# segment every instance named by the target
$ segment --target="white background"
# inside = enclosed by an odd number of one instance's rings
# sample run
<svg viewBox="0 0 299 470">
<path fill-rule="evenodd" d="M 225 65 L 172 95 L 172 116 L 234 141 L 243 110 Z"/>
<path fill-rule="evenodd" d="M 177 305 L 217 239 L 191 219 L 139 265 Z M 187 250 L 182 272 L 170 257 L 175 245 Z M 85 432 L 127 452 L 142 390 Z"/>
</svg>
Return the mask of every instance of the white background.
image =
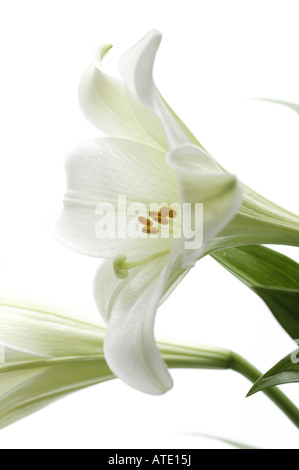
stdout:
<svg viewBox="0 0 299 470">
<path fill-rule="evenodd" d="M 0 212 L 1 216 L 0 273 L 0 289 L 26 294 L 97 313 L 92 297 L 93 276 L 100 261 L 75 254 L 55 241 L 47 229 L 47 218 L 59 210 L 65 187 L 63 163 L 65 154 L 79 142 L 99 134 L 81 115 L 77 102 L 77 84 L 96 44 L 109 41 L 115 45 L 105 63 L 117 73 L 117 57 L 152 28 L 160 29 L 164 35 L 155 70 L 156 82 L 165 98 L 219 162 L 265 196 L 298 213 L 299 116 L 284 107 L 252 100 L 259 96 L 299 102 L 298 29 L 299 6 L 297 1 L 167 0 L 134 1 L 130 0 L 12 0 L 0 3 L 0 104 L 1 133 L 0 148 Z M 212 434 L 267 448 L 298 447 L 297 430 L 268 399 L 261 395 L 245 399 L 250 383 L 233 372 L 174 371 L 175 388 L 163 397 L 153 397 L 140 394 L 116 380 L 79 392 L 1 431 L 0 448 L 211 448 L 229 447 L 201 437 L 197 433 Z M 157 335 L 234 349 L 264 371 L 293 349 L 293 343 L 278 325 L 262 302 L 211 259 L 203 259 L 158 312 Z M 297 385 L 289 385 L 282 388 L 299 406 Z M 279 247 L 281 251 L 299 260 L 299 250 Z"/>
</svg>

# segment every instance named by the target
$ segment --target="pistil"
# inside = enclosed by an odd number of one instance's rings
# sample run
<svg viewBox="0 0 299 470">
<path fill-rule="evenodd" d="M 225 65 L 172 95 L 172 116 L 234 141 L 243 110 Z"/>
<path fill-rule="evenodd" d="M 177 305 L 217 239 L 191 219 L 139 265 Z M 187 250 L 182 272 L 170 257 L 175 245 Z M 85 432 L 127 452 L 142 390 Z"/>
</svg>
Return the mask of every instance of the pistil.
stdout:
<svg viewBox="0 0 299 470">
<path fill-rule="evenodd" d="M 140 266 L 147 264 L 157 259 L 170 254 L 170 249 L 155 253 L 147 257 L 141 258 L 134 261 L 128 262 L 125 255 L 121 254 L 115 257 L 113 261 L 113 266 L 116 277 L 120 279 L 126 279 L 129 274 L 129 270 L 133 269 Z"/>
</svg>

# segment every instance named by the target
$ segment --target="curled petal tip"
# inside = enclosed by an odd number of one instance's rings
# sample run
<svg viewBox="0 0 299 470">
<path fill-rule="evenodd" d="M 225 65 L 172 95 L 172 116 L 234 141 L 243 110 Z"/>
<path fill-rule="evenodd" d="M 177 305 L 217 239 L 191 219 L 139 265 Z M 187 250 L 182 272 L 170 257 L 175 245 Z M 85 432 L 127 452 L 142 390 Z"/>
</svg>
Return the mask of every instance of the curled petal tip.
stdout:
<svg viewBox="0 0 299 470">
<path fill-rule="evenodd" d="M 106 335 L 104 342 L 104 351 L 105 357 L 110 369 L 114 374 L 117 377 L 121 378 L 124 383 L 143 393 L 156 396 L 164 395 L 173 388 L 173 380 L 165 368 L 163 376 L 158 376 L 149 369 L 147 369 L 146 365 L 142 362 L 135 363 L 135 371 L 133 372 L 131 368 L 124 364 L 119 369 L 119 357 L 115 363 L 115 357 L 113 353 L 113 347 L 110 343 L 110 338 Z M 127 351 L 125 349 L 122 360 L 128 362 Z"/>
<path fill-rule="evenodd" d="M 104 43 L 106 44 L 102 44 L 95 47 L 93 53 L 93 62 L 94 64 L 97 68 L 101 66 L 101 63 L 110 50 L 112 49 L 113 45 L 109 43 Z"/>
<path fill-rule="evenodd" d="M 160 42 L 163 36 L 161 32 L 160 31 L 156 29 L 153 29 L 149 31 L 146 36 L 147 37 L 153 40 L 154 39 L 155 39 Z"/>
<path fill-rule="evenodd" d="M 214 159 L 204 150 L 196 145 L 189 143 L 185 144 L 185 143 L 178 146 L 173 150 L 166 155 L 166 162 L 169 166 L 175 170 L 180 171 L 185 171 L 189 172 L 191 169 L 195 171 L 196 170 L 202 174 L 205 173 L 220 173 L 221 169 Z"/>
</svg>

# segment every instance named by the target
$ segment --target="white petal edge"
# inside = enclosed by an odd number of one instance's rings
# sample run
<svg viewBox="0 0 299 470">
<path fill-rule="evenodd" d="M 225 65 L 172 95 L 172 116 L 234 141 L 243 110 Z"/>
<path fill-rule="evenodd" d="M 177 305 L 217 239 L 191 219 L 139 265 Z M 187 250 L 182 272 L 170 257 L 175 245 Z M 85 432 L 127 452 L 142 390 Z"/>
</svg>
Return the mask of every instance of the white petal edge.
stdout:
<svg viewBox="0 0 299 470">
<path fill-rule="evenodd" d="M 23 296 L 0 292 L 0 339 L 1 343 L 23 354 L 44 357 L 66 356 L 81 355 L 89 349 L 94 354 L 103 352 L 98 343 L 102 342 L 105 332 L 104 326 L 100 322 L 98 318 L 87 313 L 78 312 L 69 308 L 63 307 L 50 302 L 40 301 Z M 68 336 L 70 341 L 65 341 Z"/>
<path fill-rule="evenodd" d="M 155 342 L 153 333 L 156 312 L 166 289 L 170 292 L 172 283 L 177 283 L 178 278 L 183 276 L 181 267 L 182 259 L 181 240 L 175 245 L 169 257 L 164 256 L 140 268 L 132 269 L 127 279 L 121 280 L 115 278 L 111 261 L 106 261 L 99 269 L 95 279 L 94 288 L 94 296 L 99 309 L 104 319 L 108 324 L 104 344 L 104 351 L 106 360 L 112 372 L 130 386 L 142 392 L 154 395 L 159 395 L 165 393 L 172 387 L 173 383 Z"/>
<path fill-rule="evenodd" d="M 102 71 L 102 61 L 112 47 L 109 43 L 102 46 L 98 46 L 94 52 L 93 62 L 87 68 L 83 74 L 79 84 L 78 97 L 81 110 L 87 119 L 93 123 L 103 134 L 107 136 L 125 138 L 139 141 L 165 150 L 167 147 L 162 126 L 158 118 L 133 95 L 129 92 L 121 81 L 107 74 Z"/>
<path fill-rule="evenodd" d="M 142 39 L 125 53 L 121 58 L 119 68 L 125 84 L 129 90 L 139 98 L 141 102 L 155 113 L 159 118 L 164 129 L 165 134 L 169 149 L 173 149 L 179 145 L 190 142 L 190 134 L 188 130 L 179 123 L 162 98 L 157 89 L 153 79 L 153 70 L 155 59 L 162 37 L 161 33 L 156 30 L 152 30 Z"/>
<path fill-rule="evenodd" d="M 203 203 L 203 237 L 201 247 L 194 249 L 185 249 L 183 267 L 187 268 L 193 266 L 196 261 L 204 255 L 206 244 L 218 234 L 230 223 L 237 213 L 242 203 L 243 198 L 241 186 L 235 176 L 225 172 L 221 168 L 209 154 L 199 147 L 192 144 L 185 144 L 175 149 L 167 155 L 166 161 L 174 171 L 176 175 L 180 194 L 180 199 L 182 203 Z"/>
<path fill-rule="evenodd" d="M 0 429 L 48 405 L 54 401 L 74 391 L 114 378 L 104 359 L 103 346 L 104 328 L 100 326 L 98 317 L 93 317 L 59 306 L 46 302 L 42 302 L 28 298 L 1 292 L 0 297 L 0 343 L 5 347 L 5 363 L 0 365 Z"/>
<path fill-rule="evenodd" d="M 128 206 L 132 202 L 140 203 L 147 206 L 151 203 L 162 203 L 171 204 L 178 201 L 177 185 L 174 173 L 165 162 L 164 153 L 158 149 L 132 140 L 113 138 L 103 138 L 90 140 L 79 145 L 72 151 L 66 161 L 67 189 L 64 200 L 64 208 L 61 214 L 52 218 L 49 224 L 53 234 L 61 243 L 82 254 L 95 257 L 110 257 L 122 252 L 130 253 L 130 257 L 144 256 L 145 248 L 149 254 L 156 251 L 162 251 L 171 247 L 168 239 L 141 238 L 133 239 L 126 237 L 98 238 L 96 228 L 101 217 L 96 213 L 100 203 L 111 204 L 115 209 L 116 216 L 118 216 L 118 196 L 126 196 Z"/>
</svg>

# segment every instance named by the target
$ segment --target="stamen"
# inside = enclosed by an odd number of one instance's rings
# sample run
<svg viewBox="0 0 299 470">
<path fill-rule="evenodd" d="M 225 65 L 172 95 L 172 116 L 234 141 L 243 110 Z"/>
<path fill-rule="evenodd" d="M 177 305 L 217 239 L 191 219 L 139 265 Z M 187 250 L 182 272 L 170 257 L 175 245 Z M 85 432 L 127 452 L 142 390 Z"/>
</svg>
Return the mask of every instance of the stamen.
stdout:
<svg viewBox="0 0 299 470">
<path fill-rule="evenodd" d="M 127 262 L 127 258 L 125 255 L 121 254 L 114 258 L 113 263 L 114 272 L 117 278 L 122 279 L 126 279 L 129 274 L 129 270 L 143 265 L 169 254 L 171 250 L 170 249 L 161 252 L 155 253 L 147 257 L 130 262 Z"/>
<path fill-rule="evenodd" d="M 164 225 L 168 225 L 169 222 L 167 218 L 161 216 L 163 215 L 159 214 L 156 216 L 154 216 L 152 217 L 154 221 L 159 223 L 160 224 Z"/>
<path fill-rule="evenodd" d="M 159 229 L 153 226 L 154 222 L 165 226 L 169 224 L 172 226 L 173 222 L 172 220 L 177 216 L 177 212 L 169 206 L 164 206 L 158 211 L 149 211 L 149 216 L 152 220 L 146 217 L 142 216 L 138 216 L 138 221 L 142 226 L 142 232 L 146 234 L 155 234 L 159 233 Z"/>
<path fill-rule="evenodd" d="M 160 211 L 161 216 L 164 217 L 175 218 L 177 214 L 177 212 L 173 209 L 170 207 L 162 207 Z"/>
<path fill-rule="evenodd" d="M 140 224 L 147 226 L 152 226 L 153 224 L 153 222 L 145 217 L 141 216 L 137 218 L 139 219 L 138 220 Z"/>
<path fill-rule="evenodd" d="M 146 226 L 148 227 L 142 227 L 142 232 L 148 234 L 157 234 L 159 232 L 158 228 L 154 227 Z"/>
</svg>

